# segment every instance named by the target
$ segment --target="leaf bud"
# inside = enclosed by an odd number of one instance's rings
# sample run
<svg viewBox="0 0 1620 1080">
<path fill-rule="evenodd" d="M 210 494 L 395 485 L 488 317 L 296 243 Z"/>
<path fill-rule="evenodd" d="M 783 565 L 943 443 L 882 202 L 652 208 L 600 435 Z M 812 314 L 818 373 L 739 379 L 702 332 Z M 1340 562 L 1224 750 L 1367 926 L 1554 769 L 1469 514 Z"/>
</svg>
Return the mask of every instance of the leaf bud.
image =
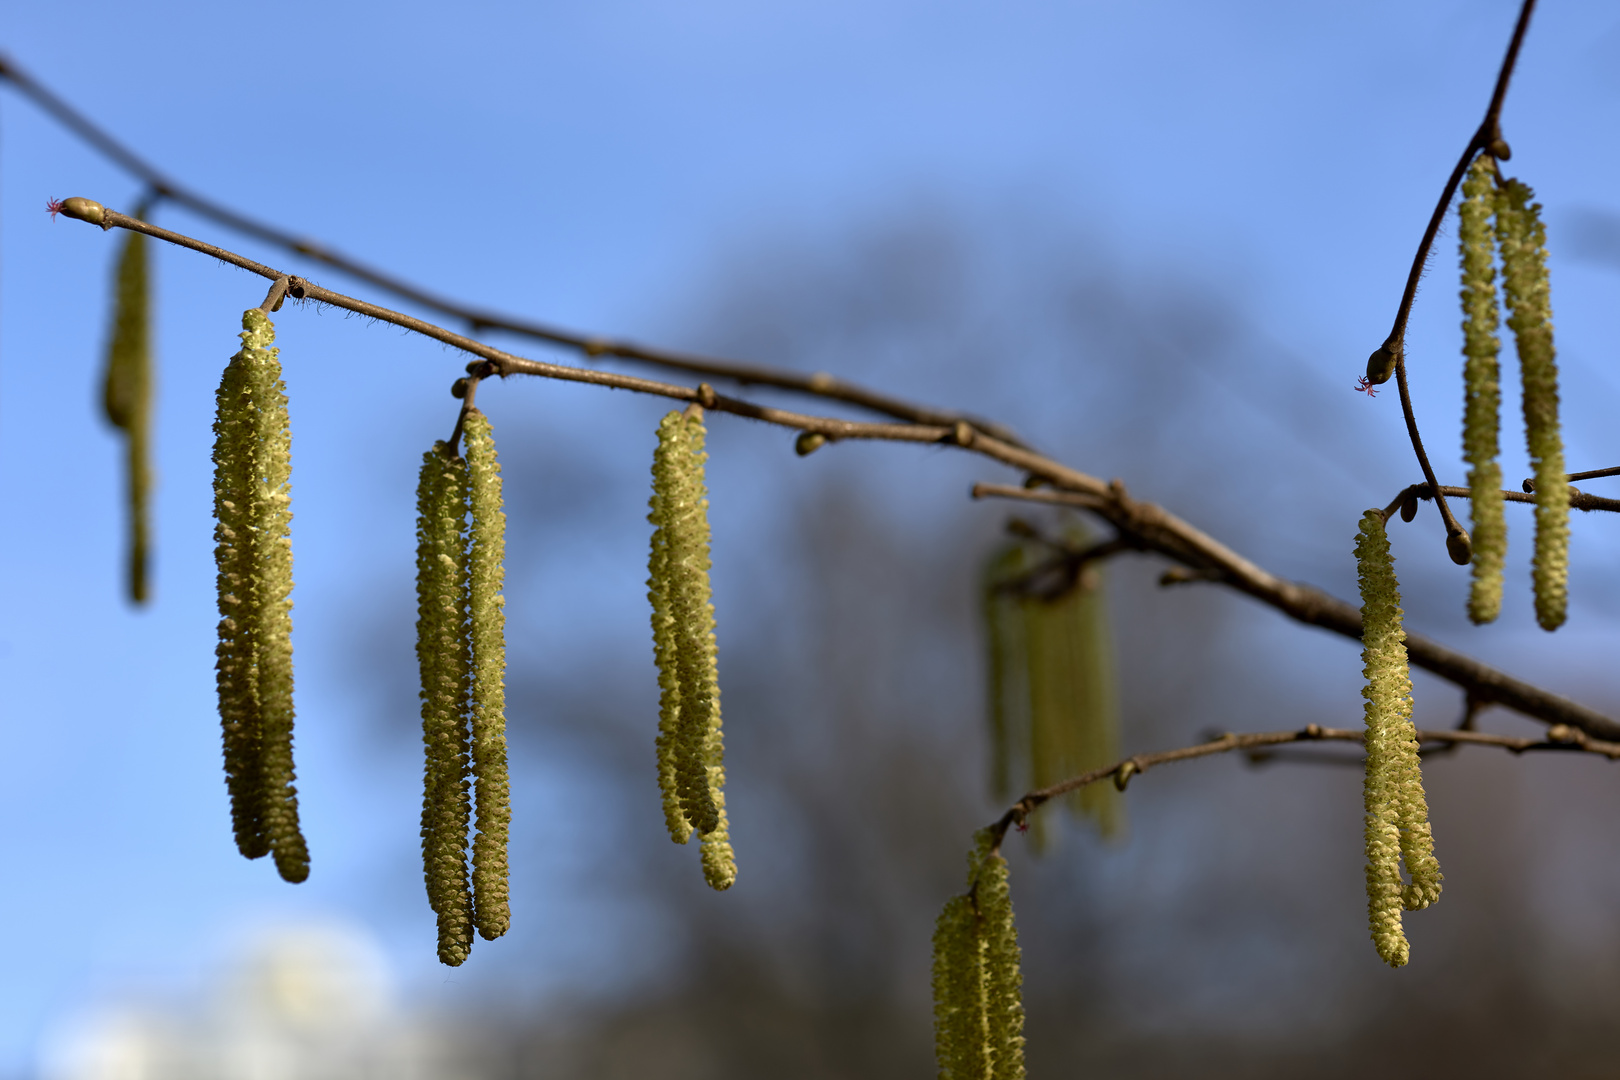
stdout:
<svg viewBox="0 0 1620 1080">
<path fill-rule="evenodd" d="M 814 452 L 826 443 L 826 438 L 823 434 L 812 432 L 803 432 L 796 438 L 794 446 L 796 453 L 800 456 L 807 456 Z"/>
<path fill-rule="evenodd" d="M 1472 560 L 1472 544 L 1469 534 L 1459 526 L 1457 531 L 1448 534 L 1446 541 L 1447 552 L 1454 563 L 1461 566 L 1470 564 Z"/>
</svg>

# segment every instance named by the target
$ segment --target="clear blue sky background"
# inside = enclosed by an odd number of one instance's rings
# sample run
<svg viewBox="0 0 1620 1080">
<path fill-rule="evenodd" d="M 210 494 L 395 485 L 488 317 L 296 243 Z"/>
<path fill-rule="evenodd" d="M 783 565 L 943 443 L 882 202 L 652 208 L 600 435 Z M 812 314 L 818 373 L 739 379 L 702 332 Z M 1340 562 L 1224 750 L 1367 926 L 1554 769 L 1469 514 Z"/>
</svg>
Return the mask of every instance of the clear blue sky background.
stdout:
<svg viewBox="0 0 1620 1080">
<path fill-rule="evenodd" d="M 1406 267 L 1438 189 L 1482 111 L 1517 5 L 1506 0 L 1411 4 L 845 2 L 509 4 L 327 4 L 318 10 L 179 3 L 145 9 L 93 2 L 0 10 L 0 48 L 142 153 L 197 190 L 449 293 L 566 325 L 665 342 L 730 252 L 781 232 L 811 236 L 930 199 L 966 218 L 1052 220 L 1052 237 L 1091 236 L 1130 269 L 1164 268 L 1228 295 L 1243 317 L 1337 385 L 1356 437 L 1354 510 L 1411 480 L 1393 393 L 1370 402 L 1348 389 L 1390 321 Z M 263 298 L 260 281 L 178 251 L 158 254 L 160 397 L 157 602 L 138 614 L 119 601 L 116 445 L 93 411 L 113 238 L 42 212 L 48 196 L 87 195 L 127 209 L 139 189 L 10 91 L 0 92 L 0 461 L 5 462 L 0 584 L 0 919 L 10 930 L 0 973 L 0 1075 L 25 1069 L 42 1027 L 96 997 L 133 985 L 183 985 L 256 924 L 308 913 L 337 913 L 374 929 L 412 985 L 454 1004 L 492 971 L 563 982 L 595 977 L 622 912 L 572 905 L 562 884 L 590 871 L 588 838 L 559 837 L 552 868 L 519 871 L 525 912 L 580 928 L 572 938 L 524 937 L 508 955 L 487 946 L 450 976 L 431 963 L 431 923 L 408 857 L 415 844 L 417 763 L 410 744 L 381 757 L 348 666 L 359 606 L 387 590 L 409 597 L 414 464 L 454 417 L 445 389 L 461 362 L 438 346 L 327 313 L 279 320 L 295 421 L 300 784 L 316 872 L 296 890 L 230 848 L 213 708 L 209 436 L 213 389 L 244 309 Z M 1547 203 L 1572 465 L 1597 467 L 1620 458 L 1609 415 L 1620 384 L 1620 264 L 1570 258 L 1559 242 L 1584 209 L 1620 213 L 1620 13 L 1609 4 L 1548 2 L 1533 27 L 1504 119 L 1518 171 Z M 1617 638 L 1611 595 L 1582 602 L 1558 644 L 1511 628 L 1462 640 L 1473 649 L 1569 690 L 1600 683 Z M 1451 241 L 1443 240 L 1410 337 L 1418 399 L 1452 476 L 1458 391 Z M 528 385 L 503 389 L 492 414 L 547 424 L 583 441 L 602 414 L 657 409 L 621 396 Z M 538 767 L 519 811 L 541 820 L 582 796 L 580 779 Z M 291 259 L 167 208 L 160 222 L 298 271 Z M 1578 558 L 1613 558 L 1615 526 L 1582 522 Z M 628 562 L 616 595 L 633 598 L 640 536 L 602 539 Z M 1050 443 L 1063 411 L 1048 402 L 1016 420 Z M 1508 428 L 1506 474 L 1521 476 L 1523 452 Z M 629 604 L 599 618 L 644 625 Z M 887 388 L 939 400 L 926 385 Z"/>
</svg>

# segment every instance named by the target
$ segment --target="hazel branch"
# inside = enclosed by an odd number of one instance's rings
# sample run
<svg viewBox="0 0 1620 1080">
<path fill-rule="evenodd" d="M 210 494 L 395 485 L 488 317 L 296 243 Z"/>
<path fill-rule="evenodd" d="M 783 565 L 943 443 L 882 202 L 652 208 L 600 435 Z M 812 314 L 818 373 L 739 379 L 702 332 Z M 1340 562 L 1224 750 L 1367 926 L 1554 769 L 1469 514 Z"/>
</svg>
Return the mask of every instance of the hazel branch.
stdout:
<svg viewBox="0 0 1620 1080">
<path fill-rule="evenodd" d="M 1110 778 L 1124 792 L 1131 778 L 1155 766 L 1242 750 L 1247 751 L 1295 743 L 1332 741 L 1362 743 L 1363 730 L 1328 728 L 1313 723 L 1299 730 L 1261 733 L 1227 734 L 1202 743 L 1161 752 L 1134 755 L 1024 795 L 989 828 L 997 849 L 1010 827 L 1023 824 L 1031 812 L 1067 792 Z M 1568 725 L 1554 725 L 1541 740 L 1465 730 L 1416 732 L 1420 744 L 1493 746 L 1517 754 L 1533 751 L 1556 751 L 1590 753 L 1614 760 L 1620 757 L 1620 743 L 1594 739 Z"/>
<path fill-rule="evenodd" d="M 1015 447 L 1024 445 L 1011 429 L 971 415 L 913 404 L 819 372 L 807 374 L 687 352 L 656 348 L 600 336 L 590 335 L 459 303 L 309 239 L 286 231 L 212 201 L 172 179 L 108 134 L 6 57 L 0 55 L 0 80 L 5 80 L 115 165 L 144 183 L 155 197 L 169 200 L 206 219 L 286 251 L 318 261 L 395 296 L 465 324 L 471 334 L 494 329 L 576 350 L 589 358 L 609 356 L 671 370 L 702 374 L 734 381 L 742 386 L 763 385 L 841 402 L 912 423 L 943 426 L 964 422 Z"/>
<path fill-rule="evenodd" d="M 1160 507 L 1130 499 L 1117 482 L 1101 495 L 980 483 L 971 490 L 974 498 L 1003 498 L 1087 509 L 1110 523 L 1123 538 L 1184 565 L 1191 573 L 1176 580 L 1210 580 L 1244 593 L 1303 623 L 1317 626 L 1359 641 L 1363 630 L 1360 609 L 1313 587 L 1280 579 Z M 1620 742 L 1620 724 L 1592 709 L 1511 676 L 1420 635 L 1408 632 L 1407 646 L 1410 662 L 1458 686 L 1477 702 L 1500 704 L 1547 724 L 1578 728 L 1593 737 Z"/>
<path fill-rule="evenodd" d="M 1441 489 L 1423 446 L 1408 388 L 1404 350 L 1404 337 L 1415 296 L 1434 241 L 1463 176 L 1476 154 L 1482 150 L 1499 159 L 1508 159 L 1512 153 L 1500 132 L 1500 113 L 1536 0 L 1524 0 L 1507 50 L 1504 56 L 1484 119 L 1469 140 L 1445 186 L 1428 223 L 1413 260 L 1390 335 L 1368 360 L 1367 383 L 1385 383 L 1392 373 L 1397 379 L 1404 418 L 1415 455 L 1431 489 Z M 1442 493 L 1434 498 L 1447 531 L 1447 551 L 1454 562 L 1465 566 L 1472 558 L 1467 532 L 1457 523 Z"/>
<path fill-rule="evenodd" d="M 951 426 L 857 422 L 780 410 L 716 393 L 707 383 L 689 387 L 614 373 L 541 362 L 518 357 L 419 319 L 318 286 L 301 278 L 289 277 L 288 293 L 293 299 L 320 302 L 416 332 L 480 358 L 472 367 L 477 376 L 528 374 L 655 395 L 826 437 L 957 446 L 1012 467 L 1062 490 L 1056 492 L 978 484 L 973 493 L 1073 505 L 1093 510 L 1116 526 L 1120 536 L 1195 569 L 1219 573 L 1219 581 L 1264 601 L 1296 619 L 1360 639 L 1360 613 L 1355 607 L 1310 587 L 1284 582 L 1161 507 L 1130 499 L 1119 481 L 1107 483 L 1035 452 L 992 437 L 963 420 Z M 1415 636 L 1407 643 L 1414 662 L 1466 689 L 1482 701 L 1499 703 L 1549 724 L 1566 723 L 1596 737 L 1620 739 L 1620 724 L 1590 709 Z M 60 212 L 103 227 L 130 229 L 203 253 L 275 282 L 283 273 L 229 251 L 111 210 L 84 198 L 64 201 Z"/>
</svg>

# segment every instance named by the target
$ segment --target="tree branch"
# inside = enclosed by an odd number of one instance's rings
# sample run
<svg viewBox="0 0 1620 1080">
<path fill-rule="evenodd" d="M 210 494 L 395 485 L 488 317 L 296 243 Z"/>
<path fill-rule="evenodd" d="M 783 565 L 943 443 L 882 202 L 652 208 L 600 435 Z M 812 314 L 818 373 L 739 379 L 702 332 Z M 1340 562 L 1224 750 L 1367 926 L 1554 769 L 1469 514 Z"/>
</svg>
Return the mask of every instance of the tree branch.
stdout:
<svg viewBox="0 0 1620 1080">
<path fill-rule="evenodd" d="M 291 276 L 286 294 L 296 299 L 324 303 L 417 332 L 480 358 L 468 370 L 478 376 L 528 374 L 656 395 L 835 439 L 859 439 L 952 445 L 981 454 L 1064 490 L 1055 492 L 977 484 L 973 493 L 1079 506 L 1100 514 L 1134 544 L 1165 554 L 1193 568 L 1220 574 L 1219 580 L 1279 608 L 1296 619 L 1360 639 L 1360 611 L 1314 588 L 1281 581 L 1163 508 L 1129 499 L 1121 482 L 1106 483 L 1032 451 L 995 439 L 962 420 L 951 426 L 863 423 L 791 412 L 717 394 L 706 382 L 694 388 L 612 373 L 529 360 L 510 354 L 419 319 L 318 286 Z M 1499 703 L 1547 723 L 1572 725 L 1597 738 L 1620 739 L 1620 723 L 1557 695 L 1512 678 L 1473 659 L 1414 636 L 1407 640 L 1413 662 L 1461 686 L 1479 700 Z M 107 228 L 126 228 L 203 253 L 273 281 L 285 275 L 235 253 L 111 210 L 83 198 L 65 200 L 61 213 Z"/>
<path fill-rule="evenodd" d="M 1597 496 L 1569 487 L 1570 508 L 1588 512 L 1593 511 L 1620 512 L 1620 500 Z M 1431 500 L 1433 496 L 1428 483 L 1411 485 L 1403 490 L 1381 511 L 1386 521 L 1409 499 Z M 1500 493 L 1505 501 L 1534 505 L 1535 501 L 1533 494 L 1503 489 Z M 1443 495 L 1462 498 L 1471 498 L 1470 489 L 1456 486 L 1441 486 L 1440 490 Z M 1576 474 L 1582 476 L 1589 474 Z"/>
<path fill-rule="evenodd" d="M 471 332 L 498 330 L 578 350 L 589 358 L 611 356 L 664 368 L 730 379 L 742 385 L 763 385 L 843 402 L 912 423 L 949 427 L 961 421 L 1014 446 L 1024 445 L 1011 429 L 971 415 L 912 404 L 836 378 L 824 372 L 807 374 L 678 351 L 659 349 L 599 336 L 593 336 L 458 303 L 308 239 L 298 236 L 209 200 L 170 178 L 101 129 L 5 56 L 0 55 L 0 80 L 6 80 L 107 159 L 147 185 L 153 195 L 174 202 L 211 221 L 290 252 L 316 260 L 403 299 L 465 323 Z"/>
<path fill-rule="evenodd" d="M 1298 620 L 1360 641 L 1362 629 L 1361 613 L 1357 608 L 1316 588 L 1279 579 L 1161 508 L 1129 499 L 1117 482 L 1113 494 L 1102 496 L 980 483 L 971 490 L 975 498 L 996 497 L 1076 507 L 1096 513 L 1137 544 L 1183 564 L 1199 576 L 1239 590 Z M 1620 742 L 1620 723 L 1573 701 L 1517 679 L 1422 636 L 1408 633 L 1406 644 L 1410 662 L 1457 685 L 1478 702 L 1499 704 L 1546 723 L 1573 727 L 1598 738 Z"/>
<path fill-rule="evenodd" d="M 1326 728 L 1313 723 L 1300 730 L 1262 733 L 1228 734 L 1203 743 L 1162 752 L 1133 755 L 1114 764 L 1072 777 L 1050 786 L 1027 793 L 989 827 L 997 849 L 1010 826 L 1022 825 L 1030 813 L 1051 800 L 1079 788 L 1110 778 L 1122 792 L 1132 777 L 1155 766 L 1231 752 L 1303 742 L 1337 741 L 1363 743 L 1363 730 Z M 1544 739 L 1529 739 L 1465 730 L 1415 732 L 1419 743 L 1497 747 L 1518 754 L 1530 751 L 1586 752 L 1614 760 L 1620 757 L 1620 743 L 1590 739 L 1579 731 L 1560 725 L 1550 728 Z"/>
</svg>

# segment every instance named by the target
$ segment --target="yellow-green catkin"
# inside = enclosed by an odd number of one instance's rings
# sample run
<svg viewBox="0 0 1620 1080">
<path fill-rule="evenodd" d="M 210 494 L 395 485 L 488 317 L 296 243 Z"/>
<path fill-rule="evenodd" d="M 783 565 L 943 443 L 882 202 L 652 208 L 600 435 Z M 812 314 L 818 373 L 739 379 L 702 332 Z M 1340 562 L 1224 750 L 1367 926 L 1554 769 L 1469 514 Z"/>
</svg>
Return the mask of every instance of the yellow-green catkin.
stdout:
<svg viewBox="0 0 1620 1080">
<path fill-rule="evenodd" d="M 698 834 L 716 833 L 720 825 L 720 810 L 715 796 L 724 776 L 714 619 L 709 578 L 710 563 L 706 489 L 704 484 L 705 432 L 700 415 L 670 413 L 659 426 L 660 443 L 654 462 L 653 522 L 657 528 L 649 568 L 663 580 L 650 583 L 655 615 L 661 605 L 669 612 L 662 628 L 655 621 L 655 649 L 674 670 L 661 672 L 661 688 L 674 691 L 674 716 L 666 708 L 660 728 L 660 772 L 670 769 L 683 817 Z M 668 636 L 659 643 L 660 630 Z"/>
<path fill-rule="evenodd" d="M 467 464 L 440 442 L 424 455 L 419 481 L 417 534 L 418 654 L 425 753 L 423 809 L 421 831 L 425 881 L 430 905 L 438 917 L 438 955 L 442 962 L 453 967 L 465 961 L 472 945 L 474 908 L 466 861 L 470 813 L 468 709 L 471 686 L 471 660 L 467 630 L 468 562 L 463 526 L 468 510 Z"/>
<path fill-rule="evenodd" d="M 1536 530 L 1533 576 L 1537 620 L 1544 630 L 1553 631 L 1563 624 L 1567 612 L 1568 524 L 1569 497 L 1558 418 L 1558 385 L 1551 316 L 1544 227 L 1530 187 L 1510 179 L 1497 196 L 1497 236 L 1501 254 L 1504 292 L 1521 368 L 1522 400 L 1528 449 L 1535 482 Z"/>
<path fill-rule="evenodd" d="M 1382 515 L 1377 509 L 1363 515 L 1356 546 L 1362 599 L 1366 776 L 1364 783 L 1366 874 L 1370 931 L 1380 956 L 1393 967 L 1405 965 L 1410 951 L 1402 927 L 1402 910 L 1426 907 L 1439 897 L 1441 876 L 1433 851 L 1412 715 L 1411 687 L 1397 581 Z M 1403 884 L 1400 870 L 1403 860 L 1411 883 Z"/>
<path fill-rule="evenodd" d="M 1491 220 L 1496 201 L 1491 159 L 1483 153 L 1476 158 L 1463 185 L 1463 199 L 1459 211 L 1459 236 L 1464 343 L 1464 384 L 1463 451 L 1468 464 L 1472 526 L 1472 585 L 1467 613 L 1476 625 L 1491 622 L 1499 615 L 1507 540 L 1501 470 L 1498 462 L 1500 410 L 1498 312 L 1494 266 L 1494 240 Z"/>
<path fill-rule="evenodd" d="M 986 570 L 984 610 L 988 643 L 993 792 L 998 799 L 1010 796 L 1013 785 L 1039 788 L 1118 759 L 1119 719 L 1111 638 L 1099 567 L 1093 567 L 1078 580 L 1052 582 L 1052 553 L 1021 541 L 1006 546 L 993 556 Z M 1090 818 L 1104 835 L 1112 835 L 1124 822 L 1120 794 L 1110 785 L 1090 785 L 1064 799 L 1072 811 Z M 1069 550 L 1087 547 L 1090 538 L 1077 528 L 1064 537 Z M 1039 821 L 1032 823 L 1031 835 L 1038 848 L 1045 840 Z"/>
<path fill-rule="evenodd" d="M 216 554 L 221 621 L 216 667 L 234 831 L 240 851 L 252 859 L 271 852 L 281 877 L 293 883 L 306 879 L 309 871 L 308 851 L 299 827 L 293 758 L 293 676 L 291 640 L 290 438 L 285 391 L 271 322 L 263 312 L 251 308 L 243 314 L 242 348 L 227 365 L 217 397 L 215 460 Z"/>
<path fill-rule="evenodd" d="M 129 231 L 119 256 L 115 280 L 115 305 L 103 385 L 103 408 L 108 421 L 125 433 L 125 474 L 128 540 L 126 563 L 126 588 L 132 602 L 143 605 L 149 597 L 150 522 L 149 499 L 151 485 L 150 448 L 151 411 L 153 383 L 150 324 L 149 257 L 144 235 Z"/>
<path fill-rule="evenodd" d="M 651 539 L 648 582 L 652 632 L 660 695 L 660 712 L 656 743 L 658 775 L 666 826 L 673 842 L 685 845 L 693 832 L 681 804 L 675 764 L 681 700 L 674 621 L 670 591 L 668 505 L 675 483 L 672 474 L 671 451 L 678 445 L 679 415 L 672 412 L 660 425 L 659 438 L 652 469 L 653 482 L 648 521 L 655 526 Z"/>
<path fill-rule="evenodd" d="M 468 618 L 472 660 L 471 699 L 471 752 L 477 832 L 472 851 L 474 912 L 477 929 L 486 940 L 504 935 L 510 924 L 508 856 L 510 801 L 505 726 L 504 548 L 505 532 L 501 476 L 491 426 L 483 413 L 472 409 L 463 422 L 469 493 Z"/>
<path fill-rule="evenodd" d="M 989 829 L 979 831 L 968 860 L 969 893 L 948 900 L 937 922 L 933 942 L 933 980 L 936 1058 L 941 1080 L 1021 1080 L 1025 1076 L 1021 960 L 1011 902 L 1006 861 L 993 850 L 994 839 Z"/>
</svg>

